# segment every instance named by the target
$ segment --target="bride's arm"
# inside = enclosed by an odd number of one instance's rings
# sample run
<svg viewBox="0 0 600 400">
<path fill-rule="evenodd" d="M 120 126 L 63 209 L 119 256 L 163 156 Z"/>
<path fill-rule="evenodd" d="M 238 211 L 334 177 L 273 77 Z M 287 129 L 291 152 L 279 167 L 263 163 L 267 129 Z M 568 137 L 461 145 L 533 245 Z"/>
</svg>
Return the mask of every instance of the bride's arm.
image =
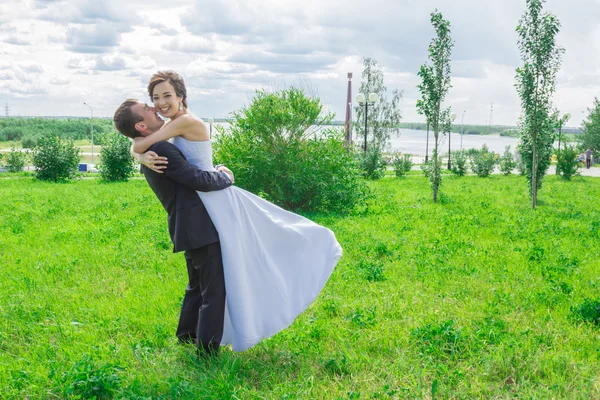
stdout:
<svg viewBox="0 0 600 400">
<path fill-rule="evenodd" d="M 140 154 L 134 152 L 132 143 L 130 150 L 130 154 L 141 164 L 158 173 L 161 174 L 163 173 L 163 169 L 167 168 L 168 160 L 166 157 L 159 156 L 158 154 L 153 151 L 148 151 L 144 153 Z"/>
<path fill-rule="evenodd" d="M 134 152 L 139 154 L 143 153 L 152 145 L 158 142 L 167 140 L 177 136 L 182 136 L 187 133 L 192 133 L 197 122 L 192 117 L 186 116 L 182 116 L 166 124 L 159 130 L 145 137 L 135 137 L 132 149 Z"/>
</svg>

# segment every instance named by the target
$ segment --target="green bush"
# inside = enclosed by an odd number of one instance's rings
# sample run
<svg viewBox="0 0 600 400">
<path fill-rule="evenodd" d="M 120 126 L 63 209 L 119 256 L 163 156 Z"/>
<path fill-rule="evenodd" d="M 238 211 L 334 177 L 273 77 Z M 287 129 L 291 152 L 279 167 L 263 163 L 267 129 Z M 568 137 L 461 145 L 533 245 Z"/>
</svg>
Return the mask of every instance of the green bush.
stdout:
<svg viewBox="0 0 600 400">
<path fill-rule="evenodd" d="M 21 145 L 23 148 L 34 149 L 37 144 L 37 140 L 35 137 L 29 136 L 25 136 L 21 141 Z"/>
<path fill-rule="evenodd" d="M 380 148 L 376 146 L 371 146 L 366 153 L 362 150 L 359 150 L 356 154 L 363 177 L 368 179 L 375 180 L 382 178 L 384 176 L 387 165 Z"/>
<path fill-rule="evenodd" d="M 579 153 L 577 151 L 575 147 L 568 145 L 558 152 L 557 150 L 557 171 L 564 179 L 569 180 L 574 176 L 578 174 L 579 164 L 578 157 Z"/>
<path fill-rule="evenodd" d="M 471 167 L 472 171 L 480 177 L 486 177 L 490 175 L 493 171 L 497 161 L 495 152 L 490 152 L 485 143 L 482 147 L 482 149 L 472 156 L 471 161 Z"/>
<path fill-rule="evenodd" d="M 36 169 L 35 175 L 38 180 L 61 181 L 74 178 L 78 171 L 78 165 L 80 158 L 80 149 L 74 147 L 72 140 L 61 140 L 56 134 L 46 134 L 39 138 L 38 144 L 33 152 L 33 164 Z"/>
<path fill-rule="evenodd" d="M 8 172 L 21 172 L 25 165 L 27 158 L 27 154 L 21 151 L 17 150 L 13 144 L 10 152 L 6 154 L 4 159 L 4 163 Z"/>
<path fill-rule="evenodd" d="M 463 151 L 456 151 L 452 153 L 451 172 L 458 176 L 465 176 L 467 171 L 467 163 L 468 159 L 467 154 Z"/>
<path fill-rule="evenodd" d="M 99 168 L 102 179 L 109 181 L 126 181 L 134 174 L 136 169 L 133 158 L 130 153 L 131 141 L 122 135 L 113 133 L 105 139 L 105 144 L 101 151 L 101 162 Z"/>
<path fill-rule="evenodd" d="M 394 156 L 392 162 L 396 177 L 402 177 L 406 175 L 412 168 L 413 164 L 412 162 L 412 158 L 410 154 L 405 154 L 403 155 L 399 153 Z"/>
<path fill-rule="evenodd" d="M 506 146 L 504 154 L 500 157 L 498 161 L 502 174 L 506 176 L 511 174 L 513 170 L 517 167 L 517 164 L 510 149 L 511 149 L 510 145 Z"/>
<path fill-rule="evenodd" d="M 236 185 L 262 196 L 287 209 L 294 210 L 334 212 L 348 212 L 368 198 L 368 188 L 362 180 L 357 162 L 344 146 L 343 131 L 339 129 L 320 129 L 332 120 L 333 115 L 323 115 L 319 98 L 309 98 L 301 89 L 292 88 L 273 93 L 258 91 L 250 105 L 235 113 L 229 130 L 219 128 L 220 134 L 216 136 L 214 149 L 216 162 L 225 164 L 235 172 Z"/>
</svg>

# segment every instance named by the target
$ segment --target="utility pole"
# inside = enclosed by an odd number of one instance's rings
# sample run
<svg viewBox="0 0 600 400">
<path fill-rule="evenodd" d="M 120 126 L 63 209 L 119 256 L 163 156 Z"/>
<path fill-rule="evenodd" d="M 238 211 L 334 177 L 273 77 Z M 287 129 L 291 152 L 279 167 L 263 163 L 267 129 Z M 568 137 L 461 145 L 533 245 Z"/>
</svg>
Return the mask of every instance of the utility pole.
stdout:
<svg viewBox="0 0 600 400">
<path fill-rule="evenodd" d="M 9 117 L 9 107 L 7 103 L 5 105 L 5 117 Z"/>
</svg>

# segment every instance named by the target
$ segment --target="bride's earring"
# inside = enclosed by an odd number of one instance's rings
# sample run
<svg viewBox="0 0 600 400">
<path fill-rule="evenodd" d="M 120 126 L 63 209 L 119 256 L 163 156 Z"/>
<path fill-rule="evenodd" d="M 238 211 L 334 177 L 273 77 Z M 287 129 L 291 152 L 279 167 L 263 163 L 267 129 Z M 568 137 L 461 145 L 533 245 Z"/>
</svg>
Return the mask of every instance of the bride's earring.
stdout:
<svg viewBox="0 0 600 400">
<path fill-rule="evenodd" d="M 181 103 L 180 102 L 178 110 L 179 108 L 180 112 L 183 108 Z"/>
</svg>

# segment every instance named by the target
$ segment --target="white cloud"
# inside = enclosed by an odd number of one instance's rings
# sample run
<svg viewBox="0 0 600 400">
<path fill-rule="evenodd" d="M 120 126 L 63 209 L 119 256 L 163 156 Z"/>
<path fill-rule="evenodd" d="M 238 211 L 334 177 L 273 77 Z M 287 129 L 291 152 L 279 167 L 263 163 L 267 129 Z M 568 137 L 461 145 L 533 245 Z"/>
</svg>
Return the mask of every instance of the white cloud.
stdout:
<svg viewBox="0 0 600 400">
<path fill-rule="evenodd" d="M 506 0 L 502 2 L 471 0 L 440 1 L 388 0 L 355 1 L 341 0 L 288 0 L 212 0 L 172 0 L 167 3 L 156 0 L 2 0 L 0 6 L 0 104 L 8 102 L 14 112 L 24 115 L 85 115 L 89 111 L 80 105 L 84 101 L 95 102 L 95 114 L 109 116 L 122 98 L 134 96 L 146 99 L 145 86 L 152 73 L 160 69 L 173 69 L 182 74 L 188 86 L 190 105 L 199 115 L 225 116 L 247 102 L 257 88 L 282 88 L 291 84 L 301 85 L 318 94 L 327 106 L 343 119 L 348 71 L 354 73 L 354 95 L 361 83 L 362 57 L 375 57 L 384 68 L 387 88 L 403 90 L 402 110 L 405 120 L 423 120 L 416 112 L 418 69 L 427 59 L 427 47 L 433 35 L 428 15 L 437 7 L 452 22 L 453 52 L 453 85 L 447 102 L 457 112 L 466 109 L 465 122 L 483 124 L 489 119 L 490 103 L 494 103 L 493 123 L 515 124 L 521 111 L 514 85 L 515 68 L 520 64 L 515 28 L 525 7 L 525 0 Z M 545 7 L 557 15 L 563 26 L 557 40 L 566 50 L 555 96 L 555 106 L 574 115 L 571 123 L 578 125 L 578 116 L 600 93 L 600 2 L 596 0 L 548 0 Z"/>
</svg>

